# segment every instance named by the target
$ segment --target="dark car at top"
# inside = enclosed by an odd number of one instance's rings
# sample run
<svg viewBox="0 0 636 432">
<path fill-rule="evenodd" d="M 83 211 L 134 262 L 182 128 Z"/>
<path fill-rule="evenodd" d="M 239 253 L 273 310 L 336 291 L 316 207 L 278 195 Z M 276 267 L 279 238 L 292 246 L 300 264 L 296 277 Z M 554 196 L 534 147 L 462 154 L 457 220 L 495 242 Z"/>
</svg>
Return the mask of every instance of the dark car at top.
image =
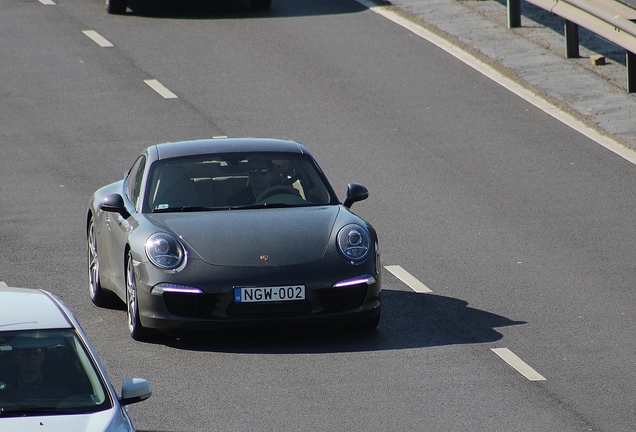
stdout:
<svg viewBox="0 0 636 432">
<path fill-rule="evenodd" d="M 131 2 L 128 0 L 105 0 L 105 6 L 108 13 L 113 14 L 122 14 L 126 13 L 128 7 Z M 271 7 L 272 0 L 249 0 L 250 8 L 257 10 L 267 9 Z"/>
<path fill-rule="evenodd" d="M 118 299 L 126 303 L 129 332 L 134 339 L 141 340 L 159 332 L 297 323 L 324 323 L 374 329 L 380 320 L 381 268 L 377 234 L 373 227 L 350 210 L 351 205 L 368 197 L 368 189 L 357 183 L 348 184 L 345 202 L 340 202 L 318 164 L 303 145 L 287 140 L 249 138 L 222 138 L 158 144 L 148 147 L 135 161 L 123 179 L 98 189 L 90 200 L 86 217 L 90 298 L 97 306 L 108 306 Z M 254 191 L 260 177 L 267 177 L 268 183 L 264 190 Z"/>
</svg>

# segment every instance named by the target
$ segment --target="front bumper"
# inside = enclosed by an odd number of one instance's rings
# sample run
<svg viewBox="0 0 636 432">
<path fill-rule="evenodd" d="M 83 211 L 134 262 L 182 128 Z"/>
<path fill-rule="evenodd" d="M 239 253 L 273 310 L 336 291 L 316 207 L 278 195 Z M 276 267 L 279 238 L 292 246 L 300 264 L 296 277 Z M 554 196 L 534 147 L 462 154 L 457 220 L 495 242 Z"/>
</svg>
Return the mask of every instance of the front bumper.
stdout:
<svg viewBox="0 0 636 432">
<path fill-rule="evenodd" d="M 236 269 L 218 269 L 214 278 L 190 278 L 186 275 L 172 275 L 158 283 L 148 285 L 148 281 L 157 279 L 156 271 L 151 266 L 142 264 L 136 267 L 139 312 L 141 322 L 144 327 L 166 331 L 194 329 L 206 329 L 271 325 L 283 325 L 291 323 L 317 323 L 347 321 L 366 321 L 377 317 L 380 312 L 381 279 L 374 262 L 366 266 L 345 266 L 327 274 L 323 269 L 310 267 L 278 269 L 253 269 L 240 271 Z M 250 303 L 234 303 L 234 286 L 271 286 L 294 285 L 305 284 L 305 300 Z M 147 273 L 150 268 L 154 275 Z"/>
</svg>

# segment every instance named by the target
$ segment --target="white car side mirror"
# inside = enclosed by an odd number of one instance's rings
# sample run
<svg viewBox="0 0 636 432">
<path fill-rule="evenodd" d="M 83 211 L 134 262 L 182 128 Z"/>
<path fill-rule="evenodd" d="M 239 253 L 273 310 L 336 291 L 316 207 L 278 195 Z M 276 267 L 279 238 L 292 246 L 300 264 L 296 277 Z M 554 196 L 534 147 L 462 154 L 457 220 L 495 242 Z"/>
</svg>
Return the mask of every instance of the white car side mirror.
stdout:
<svg viewBox="0 0 636 432">
<path fill-rule="evenodd" d="M 139 402 L 148 399 L 152 394 L 149 381 L 142 378 L 129 378 L 123 381 L 120 402 L 123 406 Z"/>
</svg>

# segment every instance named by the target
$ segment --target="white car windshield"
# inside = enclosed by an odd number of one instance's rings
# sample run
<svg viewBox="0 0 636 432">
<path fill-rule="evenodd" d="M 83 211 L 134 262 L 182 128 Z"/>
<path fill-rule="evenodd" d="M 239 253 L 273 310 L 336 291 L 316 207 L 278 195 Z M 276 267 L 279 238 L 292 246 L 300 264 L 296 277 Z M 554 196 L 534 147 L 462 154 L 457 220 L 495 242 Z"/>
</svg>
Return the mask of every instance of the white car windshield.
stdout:
<svg viewBox="0 0 636 432">
<path fill-rule="evenodd" d="M 109 409 L 112 405 L 103 381 L 85 347 L 75 332 L 70 329 L 9 332 L 0 332 L 0 417 L 15 415 L 53 415 L 65 413 L 86 413 Z"/>
</svg>

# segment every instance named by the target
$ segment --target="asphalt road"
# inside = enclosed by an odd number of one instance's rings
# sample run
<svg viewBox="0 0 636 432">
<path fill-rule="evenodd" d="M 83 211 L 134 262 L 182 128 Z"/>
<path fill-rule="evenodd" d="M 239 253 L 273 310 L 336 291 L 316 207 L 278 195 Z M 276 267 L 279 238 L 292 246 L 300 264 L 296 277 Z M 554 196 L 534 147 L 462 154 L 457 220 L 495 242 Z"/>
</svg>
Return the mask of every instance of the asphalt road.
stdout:
<svg viewBox="0 0 636 432">
<path fill-rule="evenodd" d="M 60 0 L 49 6 L 34 0 L 4 0 L 0 5 L 0 170 L 0 279 L 10 285 L 46 288 L 60 296 L 80 318 L 117 387 L 126 376 L 142 376 L 152 381 L 153 398 L 130 408 L 133 420 L 140 431 L 263 431 L 267 430 L 434 431 L 624 431 L 636 428 L 634 273 L 634 166 L 428 42 L 353 1 L 278 0 L 269 12 L 253 13 L 242 3 L 165 5 L 133 15 L 107 16 L 99 0 Z M 94 188 L 120 178 L 142 148 L 152 143 L 222 135 L 287 137 L 308 145 L 341 196 L 350 180 L 367 185 L 371 198 L 352 207 L 375 226 L 380 236 L 384 273 L 383 318 L 376 333 L 285 330 L 252 330 L 166 340 L 160 343 L 136 343 L 127 335 L 124 310 L 97 309 L 89 301 L 85 263 L 85 206 Z M 156 80 L 170 91 L 167 98 L 152 88 L 147 80 Z M 101 46 L 84 31 L 95 31 L 113 46 Z M 418 282 L 399 280 L 402 268 Z M 524 375 L 501 358 L 506 356 Z"/>
</svg>

